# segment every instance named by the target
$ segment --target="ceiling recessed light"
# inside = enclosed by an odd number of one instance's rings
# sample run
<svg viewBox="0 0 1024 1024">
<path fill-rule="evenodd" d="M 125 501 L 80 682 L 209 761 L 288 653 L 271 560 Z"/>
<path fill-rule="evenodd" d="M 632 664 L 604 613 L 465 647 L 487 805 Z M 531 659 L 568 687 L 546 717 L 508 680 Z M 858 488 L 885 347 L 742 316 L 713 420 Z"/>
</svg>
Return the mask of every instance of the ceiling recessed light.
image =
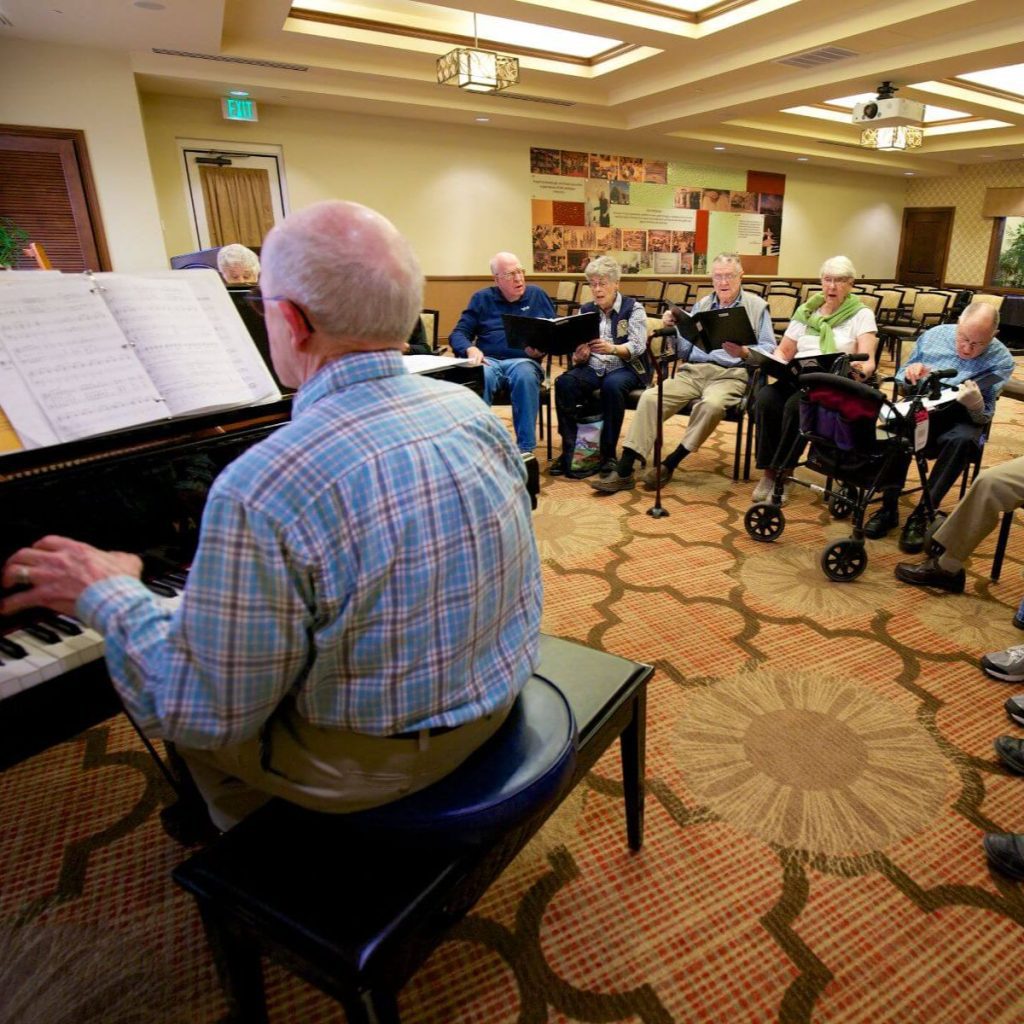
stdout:
<svg viewBox="0 0 1024 1024">
<path fill-rule="evenodd" d="M 490 119 L 489 117 L 481 116 L 477 116 L 474 120 L 478 123 L 489 123 Z"/>
<path fill-rule="evenodd" d="M 234 89 L 229 91 L 229 95 L 237 97 L 247 97 L 250 95 L 248 91 L 244 90 L 238 90 Z"/>
<path fill-rule="evenodd" d="M 140 9 L 156 11 L 165 9 L 166 4 L 156 1 L 158 0 L 133 0 L 133 6 Z"/>
<path fill-rule="evenodd" d="M 796 158 L 798 162 L 806 162 L 810 159 L 809 158 L 805 156 L 801 156 Z"/>
<path fill-rule="evenodd" d="M 712 148 L 716 151 L 723 151 L 727 148 L 723 145 L 716 145 Z"/>
<path fill-rule="evenodd" d="M 908 171 L 904 172 L 904 176 L 914 176 L 915 172 Z"/>
</svg>

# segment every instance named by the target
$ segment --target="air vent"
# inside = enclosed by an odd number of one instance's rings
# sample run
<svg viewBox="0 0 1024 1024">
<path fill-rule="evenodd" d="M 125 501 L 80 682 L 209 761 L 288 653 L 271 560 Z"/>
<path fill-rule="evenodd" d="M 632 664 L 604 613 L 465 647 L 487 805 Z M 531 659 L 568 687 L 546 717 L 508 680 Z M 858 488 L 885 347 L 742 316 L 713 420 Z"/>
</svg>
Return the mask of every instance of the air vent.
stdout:
<svg viewBox="0 0 1024 1024">
<path fill-rule="evenodd" d="M 576 105 L 575 101 L 535 96 L 524 94 L 505 91 L 491 94 L 495 98 L 507 100 L 511 100 L 569 107 Z"/>
<path fill-rule="evenodd" d="M 778 64 L 806 69 L 814 68 L 859 55 L 855 52 L 839 47 L 825 47 L 819 49 L 802 53 L 777 61 Z"/>
<path fill-rule="evenodd" d="M 308 66 L 258 59 L 221 55 L 214 55 L 192 52 L 153 48 L 152 52 L 156 54 L 174 56 L 252 66 L 294 71 L 305 72 L 309 70 Z"/>
</svg>

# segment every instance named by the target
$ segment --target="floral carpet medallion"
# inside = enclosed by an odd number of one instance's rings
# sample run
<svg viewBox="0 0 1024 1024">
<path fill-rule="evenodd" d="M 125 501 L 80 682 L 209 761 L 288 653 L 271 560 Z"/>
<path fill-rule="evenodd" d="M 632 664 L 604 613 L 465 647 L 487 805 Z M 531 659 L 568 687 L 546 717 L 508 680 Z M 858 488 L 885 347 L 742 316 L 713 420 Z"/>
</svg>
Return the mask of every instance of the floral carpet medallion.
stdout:
<svg viewBox="0 0 1024 1024">
<path fill-rule="evenodd" d="M 694 692 L 676 730 L 677 750 L 687 783 L 697 798 L 728 822 L 777 846 L 832 857 L 849 857 L 878 851 L 931 825 L 943 809 L 951 783 L 946 764 L 934 740 L 923 727 L 894 704 L 855 683 L 816 674 L 753 671 Z"/>
</svg>

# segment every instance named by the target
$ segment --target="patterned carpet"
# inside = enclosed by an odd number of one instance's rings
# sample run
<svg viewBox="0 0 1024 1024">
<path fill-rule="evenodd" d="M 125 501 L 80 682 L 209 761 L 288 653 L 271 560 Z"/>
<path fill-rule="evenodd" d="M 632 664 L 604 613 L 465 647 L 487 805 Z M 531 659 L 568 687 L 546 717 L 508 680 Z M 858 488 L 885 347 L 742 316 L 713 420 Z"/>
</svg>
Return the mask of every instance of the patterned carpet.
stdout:
<svg viewBox="0 0 1024 1024">
<path fill-rule="evenodd" d="M 894 538 L 869 543 L 867 572 L 854 584 L 829 583 L 817 563 L 825 541 L 849 534 L 809 489 L 797 488 L 786 508 L 786 530 L 772 545 L 753 542 L 742 526 L 752 487 L 730 481 L 734 429 L 724 424 L 704 448 L 689 458 L 663 496 L 668 519 L 645 516 L 653 497 L 643 489 L 600 496 L 582 482 L 546 478 L 535 522 L 546 573 L 545 631 L 657 665 L 649 693 L 646 837 L 639 855 L 626 850 L 617 750 L 611 750 L 404 991 L 400 1003 L 406 1024 L 565 1024 L 569 1022 L 1007 1022 L 1024 1020 L 1024 891 L 988 872 L 979 839 L 988 830 L 1024 830 L 1024 782 L 998 767 L 990 744 L 999 733 L 1019 734 L 1003 715 L 1002 702 L 1016 688 L 987 679 L 976 666 L 979 655 L 1022 639 L 1010 622 L 1020 594 L 1024 533 L 1016 526 L 1000 583 L 988 581 L 993 537 L 971 561 L 965 596 L 929 594 L 894 582 L 891 568 L 901 557 Z M 218 1020 L 224 1009 L 193 903 L 168 878 L 184 851 L 163 835 L 156 816 L 165 791 L 133 733 L 119 719 L 0 775 L 0 922 L 23 927 L 0 935 L 0 1021 Z M 15 996 L 44 974 L 74 987 L 76 973 L 96 990 L 125 991 L 130 980 L 149 979 L 131 1017 L 100 1009 L 70 1014 L 76 995 L 32 996 L 36 1016 L 16 1015 Z M 341 1022 L 345 1016 L 332 1002 L 276 970 L 270 972 L 273 1021 Z M 985 458 L 988 465 L 1024 453 L 1019 437 L 1024 407 L 1004 400 Z M 667 426 L 668 443 L 679 441 L 683 420 Z"/>
</svg>

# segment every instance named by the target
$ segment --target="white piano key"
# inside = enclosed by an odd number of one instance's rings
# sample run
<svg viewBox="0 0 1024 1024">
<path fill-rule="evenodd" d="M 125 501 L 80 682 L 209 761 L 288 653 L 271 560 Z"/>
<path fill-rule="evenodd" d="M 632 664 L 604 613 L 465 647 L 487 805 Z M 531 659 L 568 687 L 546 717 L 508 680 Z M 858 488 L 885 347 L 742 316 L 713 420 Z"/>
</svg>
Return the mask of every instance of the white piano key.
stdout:
<svg viewBox="0 0 1024 1024">
<path fill-rule="evenodd" d="M 55 657 L 22 644 L 28 652 L 26 658 L 14 659 L 4 655 L 0 667 L 0 700 L 61 674 L 63 670 L 60 663 Z"/>
<path fill-rule="evenodd" d="M 8 634 L 8 638 L 19 644 L 31 653 L 42 653 L 56 660 L 62 667 L 64 672 L 95 659 L 98 655 L 94 653 L 90 653 L 88 648 L 83 649 L 80 645 L 73 645 L 64 640 L 60 640 L 55 643 L 48 643 L 33 636 L 23 630 L 16 630 Z"/>
</svg>

